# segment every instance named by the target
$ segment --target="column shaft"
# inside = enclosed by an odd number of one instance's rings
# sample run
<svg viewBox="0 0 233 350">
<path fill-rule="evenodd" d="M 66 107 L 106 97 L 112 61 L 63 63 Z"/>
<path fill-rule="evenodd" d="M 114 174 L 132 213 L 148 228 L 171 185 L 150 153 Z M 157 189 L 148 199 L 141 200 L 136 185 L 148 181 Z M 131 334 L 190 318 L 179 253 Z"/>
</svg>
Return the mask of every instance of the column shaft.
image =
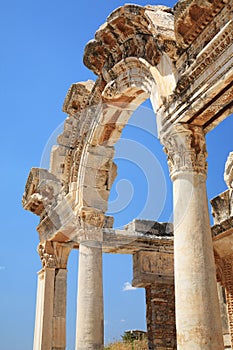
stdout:
<svg viewBox="0 0 233 350">
<path fill-rule="evenodd" d="M 37 298 L 36 315 L 33 350 L 65 350 L 66 346 L 66 290 L 67 270 L 65 269 L 45 268 L 38 273 L 38 285 Z"/>
<path fill-rule="evenodd" d="M 66 268 L 68 256 L 72 246 L 68 244 L 62 244 L 54 242 L 44 242 L 39 244 L 38 251 L 42 261 L 43 269 L 38 274 L 38 286 L 37 297 L 36 316 L 34 336 L 34 343 L 33 350 L 65 350 L 66 346 L 66 302 L 67 280 L 67 270 Z"/>
<path fill-rule="evenodd" d="M 54 287 L 55 269 L 47 269 L 45 270 L 41 270 L 38 274 L 37 298 L 36 311 L 35 329 L 34 334 L 34 343 L 33 350 L 51 350 L 52 340 L 52 319 L 53 313 L 54 291 Z"/>
<path fill-rule="evenodd" d="M 103 332 L 103 297 L 102 274 L 102 247 L 100 242 L 87 241 L 80 244 L 79 249 L 79 265 L 78 288 L 77 315 L 76 350 L 102 350 L 104 345 Z"/>
<path fill-rule="evenodd" d="M 207 201 L 205 180 L 202 175 L 194 174 L 186 174 L 185 176 L 176 178 L 173 185 L 174 191 L 174 249 L 175 271 L 176 311 L 176 321 L 178 349 L 186 350 L 195 349 L 201 350 L 208 349 L 216 350 L 223 349 L 221 322 L 217 292 L 216 275 L 210 226 Z"/>
<path fill-rule="evenodd" d="M 177 347 L 180 350 L 224 350 L 220 312 L 217 291 L 216 272 L 214 258 L 206 190 L 207 157 L 205 135 L 201 127 L 180 123 L 172 126 L 161 138 L 168 156 L 171 178 L 173 182 L 174 246 L 175 301 L 176 309 Z"/>
</svg>

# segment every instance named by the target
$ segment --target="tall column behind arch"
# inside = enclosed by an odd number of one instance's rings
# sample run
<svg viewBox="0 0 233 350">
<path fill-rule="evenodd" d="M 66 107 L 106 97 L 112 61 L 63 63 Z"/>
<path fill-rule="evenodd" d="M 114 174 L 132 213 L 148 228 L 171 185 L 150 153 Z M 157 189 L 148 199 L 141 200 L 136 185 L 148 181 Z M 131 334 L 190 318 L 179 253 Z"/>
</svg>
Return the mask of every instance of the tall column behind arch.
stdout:
<svg viewBox="0 0 233 350">
<path fill-rule="evenodd" d="M 173 182 L 174 224 L 174 263 L 176 312 L 177 346 L 178 350 L 188 350 L 192 349 L 199 350 L 224 350 L 219 305 L 217 293 L 216 274 L 208 209 L 206 189 L 207 156 L 204 132 L 201 127 L 184 124 L 177 124 L 170 127 L 169 131 L 161 135 L 161 141 L 165 147 L 165 151 L 168 156 L 168 163 L 170 170 L 170 175 Z"/>
</svg>

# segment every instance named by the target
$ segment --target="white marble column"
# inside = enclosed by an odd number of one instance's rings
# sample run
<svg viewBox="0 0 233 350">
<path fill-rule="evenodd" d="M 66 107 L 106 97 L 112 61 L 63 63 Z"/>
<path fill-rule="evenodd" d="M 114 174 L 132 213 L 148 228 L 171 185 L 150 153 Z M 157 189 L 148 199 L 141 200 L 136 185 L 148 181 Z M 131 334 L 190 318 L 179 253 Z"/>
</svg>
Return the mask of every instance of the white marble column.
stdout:
<svg viewBox="0 0 233 350">
<path fill-rule="evenodd" d="M 46 268 L 38 272 L 37 296 L 36 311 L 35 327 L 34 334 L 34 343 L 33 350 L 51 350 L 52 338 L 52 321 L 51 323 L 53 311 L 54 291 L 53 293 L 54 286 L 55 272 L 55 268 Z"/>
<path fill-rule="evenodd" d="M 42 261 L 43 268 L 38 274 L 37 300 L 33 350 L 65 350 L 66 346 L 66 300 L 67 278 L 67 271 L 66 266 L 69 253 L 72 247 L 68 244 L 61 244 L 53 242 L 45 242 L 39 244 L 38 251 Z"/>
<path fill-rule="evenodd" d="M 206 187 L 206 155 L 205 137 L 201 127 L 178 124 L 170 127 L 169 131 L 162 135 L 161 140 L 165 147 L 165 151 L 168 156 L 168 162 L 170 169 L 170 173 L 173 184 L 174 218 L 174 253 L 176 316 L 177 338 L 177 349 L 182 350 L 203 350 L 207 349 L 218 350 L 224 349 L 222 335 L 221 319 L 217 292 L 216 275 L 207 200 Z"/>
<path fill-rule="evenodd" d="M 98 241 L 87 240 L 81 243 L 79 247 L 79 264 L 78 287 L 77 314 L 76 350 L 102 350 L 104 346 L 103 327 L 103 298 L 102 275 L 102 244 Z"/>
</svg>

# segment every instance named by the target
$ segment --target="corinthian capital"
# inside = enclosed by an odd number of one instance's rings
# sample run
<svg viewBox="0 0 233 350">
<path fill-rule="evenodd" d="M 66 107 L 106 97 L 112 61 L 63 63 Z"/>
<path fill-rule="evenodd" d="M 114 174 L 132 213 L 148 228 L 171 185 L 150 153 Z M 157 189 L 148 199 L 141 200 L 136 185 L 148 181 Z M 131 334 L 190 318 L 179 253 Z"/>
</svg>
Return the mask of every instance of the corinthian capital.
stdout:
<svg viewBox="0 0 233 350">
<path fill-rule="evenodd" d="M 160 138 L 161 142 L 164 146 L 164 150 L 167 155 L 167 159 L 170 171 L 170 175 L 172 180 L 177 176 L 187 173 L 197 173 L 206 176 L 207 168 L 207 164 L 206 160 L 207 154 L 206 148 L 205 135 L 202 128 L 198 126 L 184 124 L 176 124 L 170 127 L 168 131 L 163 134 Z"/>
<path fill-rule="evenodd" d="M 69 254 L 73 246 L 72 243 L 62 243 L 47 241 L 43 241 L 45 242 L 40 242 L 40 243 L 37 250 L 39 255 L 41 259 L 43 269 L 48 268 L 55 268 L 64 269 L 66 268 Z"/>
</svg>

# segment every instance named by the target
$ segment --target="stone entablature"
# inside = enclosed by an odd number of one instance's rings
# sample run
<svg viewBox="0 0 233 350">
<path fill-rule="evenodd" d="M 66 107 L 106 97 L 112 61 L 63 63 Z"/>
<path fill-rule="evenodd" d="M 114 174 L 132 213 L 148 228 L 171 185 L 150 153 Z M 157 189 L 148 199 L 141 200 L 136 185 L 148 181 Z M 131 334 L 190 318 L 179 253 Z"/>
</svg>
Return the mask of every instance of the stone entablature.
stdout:
<svg viewBox="0 0 233 350">
<path fill-rule="evenodd" d="M 231 1 L 223 0 L 219 1 L 219 0 L 212 1 L 206 0 L 201 1 L 187 0 L 181 0 L 177 2 L 174 8 L 175 18 L 175 32 L 177 41 L 181 47 L 186 48 L 190 46 L 193 42 L 200 34 L 203 30 L 224 7 L 228 3 Z"/>
<path fill-rule="evenodd" d="M 202 126 L 206 132 L 212 129 L 232 112 L 232 83 L 233 69 L 232 50 L 233 45 L 232 28 L 233 24 L 232 19 L 232 12 L 233 6 L 232 1 L 228 0 L 224 1 L 180 1 L 175 5 L 174 12 L 175 33 L 177 45 L 182 47 L 180 55 L 175 64 L 177 71 L 177 84 L 175 89 L 172 94 L 168 97 L 158 112 L 162 116 L 162 129 L 166 130 L 170 125 L 179 122 L 188 123 Z M 184 103 L 188 100 L 188 104 Z"/>
</svg>

